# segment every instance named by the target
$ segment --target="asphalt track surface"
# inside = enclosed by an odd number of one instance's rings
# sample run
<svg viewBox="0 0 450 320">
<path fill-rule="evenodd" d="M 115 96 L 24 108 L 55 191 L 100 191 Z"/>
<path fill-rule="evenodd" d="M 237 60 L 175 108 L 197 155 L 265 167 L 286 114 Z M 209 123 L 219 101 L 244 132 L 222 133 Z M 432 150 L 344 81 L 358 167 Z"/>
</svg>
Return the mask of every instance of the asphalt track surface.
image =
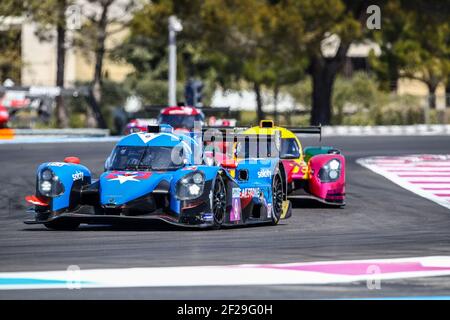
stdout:
<svg viewBox="0 0 450 320">
<path fill-rule="evenodd" d="M 223 265 L 253 263 L 275 263 L 390 258 L 450 255 L 450 214 L 449 210 L 399 187 L 386 179 L 356 164 L 355 159 L 370 156 L 403 155 L 425 153 L 441 154 L 450 152 L 450 138 L 442 136 L 416 137 L 348 137 L 324 138 L 321 144 L 337 146 L 345 153 L 347 160 L 347 206 L 343 209 L 326 208 L 311 202 L 295 202 L 292 218 L 284 221 L 275 227 L 267 226 L 205 231 L 182 230 L 158 224 L 137 229 L 136 227 L 117 229 L 105 226 L 95 227 L 87 226 L 73 232 L 49 231 L 42 226 L 25 226 L 22 221 L 27 218 L 24 196 L 35 192 L 35 171 L 39 163 L 47 161 L 61 161 L 65 156 L 76 155 L 98 176 L 103 169 L 103 161 L 114 146 L 111 142 L 91 143 L 0 145 L 0 272 L 66 270 L 69 265 L 78 265 L 80 269 L 179 266 Z M 287 299 L 405 297 L 450 296 L 450 276 L 383 281 L 381 290 L 368 290 L 365 283 L 329 285 L 292 285 L 209 287 L 135 288 L 65 290 L 22 290 L 0 291 L 0 299 L 18 298 L 23 299 L 135 299 Z M 317 140 L 303 139 L 303 145 L 311 145 Z"/>
</svg>

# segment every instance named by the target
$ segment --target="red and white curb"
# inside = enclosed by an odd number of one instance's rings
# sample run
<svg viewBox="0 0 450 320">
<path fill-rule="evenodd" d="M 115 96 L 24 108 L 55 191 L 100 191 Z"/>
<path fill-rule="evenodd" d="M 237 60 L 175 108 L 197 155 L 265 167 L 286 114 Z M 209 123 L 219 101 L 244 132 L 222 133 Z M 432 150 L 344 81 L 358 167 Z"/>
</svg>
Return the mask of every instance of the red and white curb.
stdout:
<svg viewBox="0 0 450 320">
<path fill-rule="evenodd" d="M 359 260 L 277 264 L 264 264 L 212 266 L 177 267 L 132 268 L 120 269 L 101 269 L 81 270 L 72 266 L 66 271 L 26 272 L 0 273 L 0 290 L 28 289 L 95 288 L 136 287 L 166 287 L 189 286 L 235 286 L 258 285 L 326 284 L 337 283 L 350 283 L 358 281 L 369 281 L 439 276 L 450 275 L 450 256 L 432 256 L 426 257 L 391 259 Z"/>
<path fill-rule="evenodd" d="M 381 175 L 404 188 L 450 209 L 450 154 L 440 155 L 433 155 L 425 154 L 423 155 L 397 156 L 387 156 L 363 158 L 356 161 L 359 164 Z"/>
</svg>

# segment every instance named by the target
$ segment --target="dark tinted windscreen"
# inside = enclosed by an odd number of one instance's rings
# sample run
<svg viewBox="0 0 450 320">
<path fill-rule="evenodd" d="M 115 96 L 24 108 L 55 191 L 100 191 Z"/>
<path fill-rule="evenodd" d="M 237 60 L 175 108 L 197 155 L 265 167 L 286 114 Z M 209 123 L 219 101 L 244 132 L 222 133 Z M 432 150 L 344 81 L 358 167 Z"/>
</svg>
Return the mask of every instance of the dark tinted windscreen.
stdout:
<svg viewBox="0 0 450 320">
<path fill-rule="evenodd" d="M 189 129 L 190 130 L 194 128 L 195 121 L 201 121 L 204 119 L 203 118 L 200 114 L 196 115 L 163 115 L 165 114 L 159 116 L 159 123 L 162 124 L 168 124 L 174 128 L 176 129 L 181 128 Z"/>
<path fill-rule="evenodd" d="M 107 168 L 107 170 L 171 170 L 179 168 L 183 165 L 183 152 L 181 148 L 153 146 L 147 147 L 125 146 L 119 146 L 115 148 L 109 162 L 110 164 Z"/>
<path fill-rule="evenodd" d="M 299 147 L 296 140 L 293 138 L 283 138 L 285 139 L 281 139 L 281 145 L 280 158 L 288 159 L 291 158 L 299 158 L 300 156 L 300 152 Z"/>
</svg>

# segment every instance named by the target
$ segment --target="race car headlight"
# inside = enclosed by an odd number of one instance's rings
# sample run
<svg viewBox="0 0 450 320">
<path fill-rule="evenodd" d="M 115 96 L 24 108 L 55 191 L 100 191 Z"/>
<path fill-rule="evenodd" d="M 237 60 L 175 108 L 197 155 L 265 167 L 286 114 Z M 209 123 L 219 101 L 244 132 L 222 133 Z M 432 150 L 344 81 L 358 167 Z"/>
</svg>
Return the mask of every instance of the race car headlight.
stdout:
<svg viewBox="0 0 450 320">
<path fill-rule="evenodd" d="M 319 179 L 323 182 L 331 182 L 335 181 L 340 178 L 341 170 L 341 164 L 339 160 L 337 159 L 332 159 L 324 166 L 320 169 L 318 175 Z"/>
<path fill-rule="evenodd" d="M 193 174 L 192 179 L 195 184 L 202 184 L 204 182 L 204 178 L 202 174 L 200 172 L 196 172 L 198 173 Z"/>
<path fill-rule="evenodd" d="M 194 196 L 198 196 L 200 193 L 200 187 L 198 185 L 194 184 L 190 185 L 189 184 L 188 190 L 190 194 L 190 195 Z"/>
<path fill-rule="evenodd" d="M 41 191 L 41 192 L 46 193 L 52 192 L 51 191 L 52 186 L 51 182 L 45 180 L 43 181 L 42 181 L 40 185 Z"/>
<path fill-rule="evenodd" d="M 55 197 L 63 193 L 64 193 L 64 188 L 59 178 L 55 175 L 53 171 L 47 168 L 41 171 L 38 176 L 38 189 L 39 193 L 47 197 Z"/>
<path fill-rule="evenodd" d="M 205 178 L 203 173 L 199 172 L 194 172 L 188 174 L 178 181 L 180 182 L 177 183 L 176 193 L 178 200 L 191 200 L 199 197 L 203 192 L 205 182 Z"/>
<path fill-rule="evenodd" d="M 43 173 L 41 175 L 43 180 L 50 181 L 53 177 L 53 172 L 51 170 L 47 169 L 41 172 Z"/>
</svg>

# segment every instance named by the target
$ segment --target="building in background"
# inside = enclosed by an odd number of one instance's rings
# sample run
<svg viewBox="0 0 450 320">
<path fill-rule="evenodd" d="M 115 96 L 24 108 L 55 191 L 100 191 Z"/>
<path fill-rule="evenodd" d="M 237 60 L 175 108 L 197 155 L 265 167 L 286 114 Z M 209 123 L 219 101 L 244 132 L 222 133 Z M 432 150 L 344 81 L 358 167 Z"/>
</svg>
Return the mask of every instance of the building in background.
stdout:
<svg viewBox="0 0 450 320">
<path fill-rule="evenodd" d="M 7 32 L 13 30 L 20 33 L 20 41 L 17 41 L 16 49 L 18 55 L 20 55 L 20 61 L 17 62 L 21 71 L 14 75 L 13 79 L 16 85 L 29 86 L 33 85 L 40 86 L 54 86 L 56 82 L 56 36 L 49 41 L 43 41 L 36 35 L 37 27 L 36 23 L 30 21 L 23 17 L 0 17 L 0 32 Z M 71 86 L 77 82 L 81 82 L 92 81 L 94 73 L 94 57 L 69 44 L 74 32 L 68 30 L 66 34 L 68 45 L 66 51 L 65 78 L 64 86 Z M 105 79 L 121 82 L 132 70 L 130 65 L 113 61 L 105 57 L 103 68 Z M 107 50 L 119 44 L 127 35 L 128 31 L 125 29 L 119 32 L 116 32 L 107 38 L 106 43 Z M 76 1 L 81 9 L 86 12 L 91 11 L 96 9 L 90 3 L 85 0 Z M 112 9 L 110 14 L 124 15 L 124 12 L 116 12 L 113 10 L 121 10 L 119 5 Z M 0 75 L 2 78 L 11 77 L 11 72 L 7 75 Z M 6 79 L 0 79 L 1 83 Z"/>
<path fill-rule="evenodd" d="M 49 41 L 41 41 L 35 34 L 36 28 L 36 24 L 27 22 L 22 24 L 21 48 L 22 56 L 21 84 L 25 86 L 32 85 L 37 85 L 50 86 L 55 84 L 56 80 L 56 39 Z M 65 79 L 65 86 L 70 86 L 79 81 L 91 81 L 94 73 L 94 62 L 77 48 L 69 47 L 66 52 Z M 132 70 L 131 66 L 123 63 L 118 63 L 105 58 L 103 70 L 106 79 L 121 82 Z M 126 29 L 123 32 L 117 33 L 108 38 L 106 46 L 110 48 L 114 46 L 126 36 Z"/>
</svg>

